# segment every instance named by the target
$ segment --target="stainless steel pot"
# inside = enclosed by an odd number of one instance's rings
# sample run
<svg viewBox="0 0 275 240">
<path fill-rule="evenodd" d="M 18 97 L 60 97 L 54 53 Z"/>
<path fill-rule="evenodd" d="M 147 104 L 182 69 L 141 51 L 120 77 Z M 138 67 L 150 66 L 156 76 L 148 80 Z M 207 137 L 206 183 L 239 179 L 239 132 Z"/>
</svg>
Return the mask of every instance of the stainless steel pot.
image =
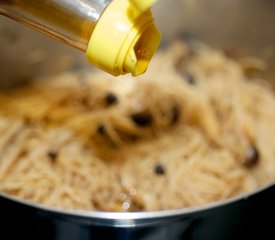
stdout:
<svg viewBox="0 0 275 240">
<path fill-rule="evenodd" d="M 56 240 L 115 240 L 119 239 L 160 240 L 195 239 L 199 240 L 254 239 L 274 239 L 274 224 L 272 219 L 275 214 L 275 183 L 257 191 L 257 192 L 224 201 L 190 209 L 144 213 L 115 213 L 66 211 L 59 209 L 53 209 L 12 198 L 4 194 L 0 194 L 1 239 Z M 235 57 L 248 56 L 260 56 L 268 61 L 269 67 L 266 75 L 269 81 L 275 80 L 275 2 L 270 0 L 181 0 L 161 0 L 155 9 L 155 15 L 159 26 L 164 36 L 163 44 L 177 35 L 181 35 L 198 38 L 213 46 L 223 48 L 234 53 Z M 87 67 L 84 57 L 76 51 L 1 17 L 0 22 L 0 77 L 2 86 L 12 86 L 34 77 L 38 74 L 54 74 L 68 68 L 78 69 L 82 67 Z"/>
</svg>

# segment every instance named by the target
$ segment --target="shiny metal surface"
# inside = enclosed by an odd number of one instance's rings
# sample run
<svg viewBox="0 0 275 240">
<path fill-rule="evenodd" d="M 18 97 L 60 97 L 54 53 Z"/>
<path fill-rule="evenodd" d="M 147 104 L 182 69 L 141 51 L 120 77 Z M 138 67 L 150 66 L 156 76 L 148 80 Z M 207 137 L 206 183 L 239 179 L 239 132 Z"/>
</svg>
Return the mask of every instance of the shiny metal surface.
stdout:
<svg viewBox="0 0 275 240">
<path fill-rule="evenodd" d="M 213 204 L 199 208 L 184 210 L 147 213 L 108 213 L 67 211 L 51 209 L 12 199 L 3 195 L 0 196 L 0 200 L 1 222 L 3 227 L 1 231 L 3 235 L 8 237 L 9 240 L 17 239 L 40 240 L 100 240 L 104 239 L 111 240 L 220 240 L 267 239 L 273 239 L 274 235 L 273 223 L 272 218 L 275 213 L 274 201 L 275 197 L 275 186 L 270 186 L 255 193 L 221 203 Z"/>
<path fill-rule="evenodd" d="M 193 209 L 178 210 L 149 213 L 113 213 L 70 211 L 66 211 L 59 209 L 51 209 L 25 202 L 0 194 L 1 229 L 10 239 L 69 240 L 116 240 L 120 239 L 143 240 L 187 240 L 268 239 L 274 239 L 273 220 L 267 220 L 275 215 L 275 186 L 271 185 L 255 193 Z M 160 0 L 154 10 L 157 22 L 164 36 L 163 44 L 179 35 L 189 38 L 197 38 L 213 46 L 225 49 L 236 57 L 249 56 L 257 56 L 266 60 L 269 66 L 266 75 L 270 82 L 275 80 L 275 2 L 268 0 L 203 0 Z M 43 74 L 55 74 L 66 69 L 77 69 L 88 66 L 83 56 L 75 50 L 58 43 L 28 29 L 15 24 L 7 19 L 0 18 L 0 82 L 5 86 L 9 86 Z"/>
<path fill-rule="evenodd" d="M 181 34 L 185 36 L 196 38 L 214 47 L 221 48 L 231 53 L 234 57 L 253 56 L 259 57 L 267 61 L 268 67 L 265 75 L 269 80 L 275 82 L 275 30 L 274 26 L 275 18 L 275 1 L 265 0 L 198 0 L 172 0 L 166 1 L 162 0 L 160 4 L 156 5 L 156 18 L 161 31 L 164 35 L 165 39 L 171 39 L 176 35 Z"/>
</svg>

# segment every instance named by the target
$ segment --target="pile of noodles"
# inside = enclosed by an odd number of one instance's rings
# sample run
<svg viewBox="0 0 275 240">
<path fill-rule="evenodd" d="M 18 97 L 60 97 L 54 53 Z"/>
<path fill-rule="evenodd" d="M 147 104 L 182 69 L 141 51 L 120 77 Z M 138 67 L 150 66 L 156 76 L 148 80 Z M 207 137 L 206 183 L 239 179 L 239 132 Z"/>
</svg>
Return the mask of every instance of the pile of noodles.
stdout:
<svg viewBox="0 0 275 240">
<path fill-rule="evenodd" d="M 1 91 L 0 96 L 0 191 L 24 199 L 39 203 L 62 208 L 108 211 L 146 211 L 185 208 L 224 199 L 254 190 L 273 181 L 275 177 L 275 97 L 263 80 L 248 78 L 239 63 L 226 57 L 223 53 L 203 46 L 191 50 L 183 42 L 177 42 L 168 48 L 159 52 L 153 61 L 147 74 L 138 78 L 124 77 L 116 79 L 102 73 L 65 73 L 50 79 L 37 80 L 27 86 Z"/>
</svg>

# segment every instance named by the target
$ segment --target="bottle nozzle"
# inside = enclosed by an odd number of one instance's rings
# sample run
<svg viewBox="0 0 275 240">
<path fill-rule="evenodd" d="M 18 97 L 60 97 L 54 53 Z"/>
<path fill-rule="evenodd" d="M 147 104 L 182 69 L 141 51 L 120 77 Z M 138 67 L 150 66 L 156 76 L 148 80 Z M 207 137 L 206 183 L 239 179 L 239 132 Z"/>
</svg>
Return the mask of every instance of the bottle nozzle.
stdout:
<svg viewBox="0 0 275 240">
<path fill-rule="evenodd" d="M 87 56 L 89 61 L 105 71 L 116 76 L 131 72 L 134 77 L 145 72 L 151 59 L 158 47 L 160 40 L 160 34 L 155 25 L 150 9 L 151 5 L 157 0 L 113 0 L 105 10 L 99 20 L 92 34 L 88 45 Z"/>
<path fill-rule="evenodd" d="M 144 73 L 148 67 L 149 63 L 153 56 L 156 51 L 159 44 L 159 33 L 154 24 L 151 24 L 142 32 L 138 40 L 135 44 L 134 47 L 131 47 L 126 59 L 125 64 L 125 68 L 126 72 L 130 72 L 133 76 L 137 76 Z"/>
</svg>

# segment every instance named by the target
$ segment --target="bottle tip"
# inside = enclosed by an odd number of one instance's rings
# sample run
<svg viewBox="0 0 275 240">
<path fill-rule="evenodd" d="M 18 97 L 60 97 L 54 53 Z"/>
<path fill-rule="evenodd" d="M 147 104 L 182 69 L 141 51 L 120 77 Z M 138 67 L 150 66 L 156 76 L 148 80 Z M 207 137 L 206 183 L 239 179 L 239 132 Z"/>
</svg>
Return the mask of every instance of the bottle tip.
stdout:
<svg viewBox="0 0 275 240">
<path fill-rule="evenodd" d="M 150 10 L 148 10 L 148 4 L 145 12 L 142 12 L 134 18 L 129 16 L 129 10 L 135 9 L 130 0 L 113 0 L 100 18 L 91 36 L 87 50 L 87 56 L 89 61 L 105 71 L 110 73 L 115 76 L 131 73 L 134 76 L 140 75 L 146 71 L 150 62 L 160 43 L 160 34 L 155 24 Z"/>
<path fill-rule="evenodd" d="M 133 76 L 137 76 L 144 73 L 147 69 L 149 64 L 159 45 L 160 41 L 160 34 L 158 30 L 155 26 L 156 25 L 152 24 L 144 30 L 139 36 L 138 40 L 132 49 L 130 49 L 125 62 L 125 70 L 128 72 L 132 73 Z"/>
</svg>

